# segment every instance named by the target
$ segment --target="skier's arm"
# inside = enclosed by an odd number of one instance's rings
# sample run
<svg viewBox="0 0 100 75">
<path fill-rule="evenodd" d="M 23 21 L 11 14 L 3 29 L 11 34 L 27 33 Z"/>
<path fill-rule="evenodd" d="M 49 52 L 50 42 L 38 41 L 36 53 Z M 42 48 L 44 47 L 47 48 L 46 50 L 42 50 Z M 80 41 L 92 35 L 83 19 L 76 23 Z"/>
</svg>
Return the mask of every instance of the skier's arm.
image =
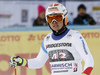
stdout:
<svg viewBox="0 0 100 75">
<path fill-rule="evenodd" d="M 26 62 L 26 59 L 22 58 L 19 56 L 13 56 L 10 58 L 10 62 L 9 63 L 10 67 L 14 67 L 15 68 L 17 66 L 25 66 L 29 68 L 36 69 L 40 68 L 44 65 L 48 58 L 48 55 L 46 50 L 44 46 L 44 40 L 41 45 L 41 48 L 39 53 L 37 57 L 32 59 L 28 59 Z"/>
<path fill-rule="evenodd" d="M 90 75 L 90 74 L 92 70 L 94 65 L 94 61 L 92 56 L 87 45 L 87 44 L 85 40 L 79 32 L 78 32 L 74 34 L 73 39 L 74 45 L 76 50 L 77 50 L 81 57 L 84 61 L 85 62 L 83 74 Z"/>
<path fill-rule="evenodd" d="M 44 52 L 42 48 L 41 49 L 37 57 L 32 59 L 29 59 L 27 63 L 28 64 L 28 68 L 36 69 L 40 68 L 44 65 L 48 58 L 48 54 Z"/>
<path fill-rule="evenodd" d="M 26 65 L 28 68 L 37 69 L 42 67 L 46 62 L 48 58 L 48 55 L 46 50 L 44 46 L 44 39 L 41 44 L 40 52 L 39 53 L 37 57 L 36 58 L 30 59 L 27 61 L 27 65 Z"/>
</svg>

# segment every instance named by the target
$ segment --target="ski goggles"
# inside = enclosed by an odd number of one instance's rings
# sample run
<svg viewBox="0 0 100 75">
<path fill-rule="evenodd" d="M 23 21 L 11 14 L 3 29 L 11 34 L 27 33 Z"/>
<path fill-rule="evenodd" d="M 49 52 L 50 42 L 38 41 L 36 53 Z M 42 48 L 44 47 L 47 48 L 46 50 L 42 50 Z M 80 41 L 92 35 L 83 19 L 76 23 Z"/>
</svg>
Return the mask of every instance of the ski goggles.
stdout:
<svg viewBox="0 0 100 75">
<path fill-rule="evenodd" d="M 62 14 L 54 14 L 50 15 L 47 15 L 47 20 L 50 24 L 51 23 L 56 20 L 58 22 L 63 21 L 63 17 Z"/>
</svg>

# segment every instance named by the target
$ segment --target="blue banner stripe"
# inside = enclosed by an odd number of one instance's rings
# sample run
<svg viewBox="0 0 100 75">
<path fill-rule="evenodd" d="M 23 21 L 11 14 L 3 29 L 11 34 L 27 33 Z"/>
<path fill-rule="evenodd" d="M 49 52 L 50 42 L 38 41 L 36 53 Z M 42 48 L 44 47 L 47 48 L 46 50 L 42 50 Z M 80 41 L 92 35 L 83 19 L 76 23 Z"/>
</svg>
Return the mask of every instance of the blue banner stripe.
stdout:
<svg viewBox="0 0 100 75">
<path fill-rule="evenodd" d="M 41 44 L 41 46 L 44 52 L 47 53 L 47 51 L 44 46 L 44 39 Z"/>
<path fill-rule="evenodd" d="M 39 31 L 52 30 L 48 27 L 50 26 L 35 26 L 33 27 L 10 27 L 4 28 L 0 28 L 0 32 L 7 32 L 10 31 L 8 32 L 14 31 L 12 32 L 17 31 Z M 68 25 L 68 27 L 67 25 L 68 29 L 78 29 L 76 30 L 80 29 L 78 30 L 82 29 L 80 30 L 86 29 L 84 30 L 89 29 L 100 29 L 100 25 L 96 26 L 91 25 L 93 26 L 89 25 L 84 26 L 78 25 Z"/>
</svg>

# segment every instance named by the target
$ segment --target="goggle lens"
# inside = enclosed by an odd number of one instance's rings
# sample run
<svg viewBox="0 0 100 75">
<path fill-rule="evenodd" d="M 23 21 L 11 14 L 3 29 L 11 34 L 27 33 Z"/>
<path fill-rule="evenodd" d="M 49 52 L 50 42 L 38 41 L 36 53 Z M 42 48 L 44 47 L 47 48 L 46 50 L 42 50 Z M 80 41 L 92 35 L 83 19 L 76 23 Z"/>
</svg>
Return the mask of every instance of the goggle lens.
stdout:
<svg viewBox="0 0 100 75">
<path fill-rule="evenodd" d="M 53 18 L 54 19 L 58 22 L 62 21 L 63 19 L 63 18 L 62 14 L 57 14 L 53 15 L 47 15 L 47 19 L 49 23 L 52 23 Z"/>
</svg>

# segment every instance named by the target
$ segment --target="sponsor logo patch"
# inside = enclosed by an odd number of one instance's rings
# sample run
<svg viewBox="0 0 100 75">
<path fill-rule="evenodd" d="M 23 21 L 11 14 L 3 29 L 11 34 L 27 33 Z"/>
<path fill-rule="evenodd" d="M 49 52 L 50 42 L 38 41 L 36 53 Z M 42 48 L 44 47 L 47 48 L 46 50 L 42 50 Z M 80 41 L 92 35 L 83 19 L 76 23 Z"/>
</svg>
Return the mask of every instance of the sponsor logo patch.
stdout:
<svg viewBox="0 0 100 75">
<path fill-rule="evenodd" d="M 51 70 L 56 69 L 72 69 L 72 63 L 62 63 L 60 64 L 52 64 L 51 66 Z M 68 72 L 68 71 L 67 70 L 67 72 Z"/>
<path fill-rule="evenodd" d="M 72 47 L 72 43 L 57 43 L 53 44 L 50 44 L 46 45 L 46 49 L 49 48 L 62 47 Z"/>
<path fill-rule="evenodd" d="M 78 68 L 78 64 L 76 63 L 74 63 L 74 65 L 73 72 L 77 72 Z"/>
<path fill-rule="evenodd" d="M 58 11 L 60 10 L 56 7 L 51 7 L 53 8 L 49 8 L 48 12 L 57 11 Z"/>
</svg>

